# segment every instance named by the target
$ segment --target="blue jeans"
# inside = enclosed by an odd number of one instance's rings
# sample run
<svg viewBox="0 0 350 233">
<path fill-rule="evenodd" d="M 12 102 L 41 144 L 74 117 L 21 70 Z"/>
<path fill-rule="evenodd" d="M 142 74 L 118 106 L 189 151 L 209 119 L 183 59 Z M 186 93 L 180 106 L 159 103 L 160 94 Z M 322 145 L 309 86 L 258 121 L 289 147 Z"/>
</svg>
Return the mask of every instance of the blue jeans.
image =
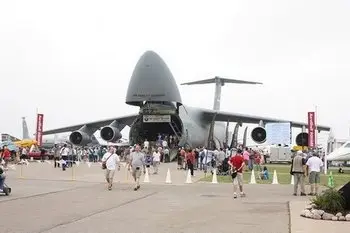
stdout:
<svg viewBox="0 0 350 233">
<path fill-rule="evenodd" d="M 4 183 L 5 179 L 5 175 L 1 174 L 0 177 L 0 189 L 3 190 Z"/>
<path fill-rule="evenodd" d="M 248 164 L 248 166 L 249 170 L 253 170 L 254 163 L 254 159 L 249 159 Z"/>
</svg>

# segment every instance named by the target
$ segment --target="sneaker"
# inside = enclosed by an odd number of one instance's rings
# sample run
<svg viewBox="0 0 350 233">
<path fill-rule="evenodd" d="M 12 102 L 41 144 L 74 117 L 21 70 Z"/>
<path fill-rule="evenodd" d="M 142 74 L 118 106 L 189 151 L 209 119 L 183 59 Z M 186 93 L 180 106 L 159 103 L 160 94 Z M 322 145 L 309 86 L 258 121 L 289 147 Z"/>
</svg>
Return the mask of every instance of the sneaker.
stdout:
<svg viewBox="0 0 350 233">
<path fill-rule="evenodd" d="M 241 192 L 240 195 L 240 197 L 245 197 L 247 195 L 245 193 Z"/>
<path fill-rule="evenodd" d="M 233 198 L 237 199 L 235 198 L 237 198 L 237 194 L 235 192 L 233 195 Z"/>
<path fill-rule="evenodd" d="M 310 196 L 314 196 L 316 194 L 312 193 L 307 194 Z M 306 194 L 305 193 L 305 195 L 306 195 Z"/>
<path fill-rule="evenodd" d="M 293 196 L 297 196 L 297 194 L 295 193 L 293 193 Z"/>
<path fill-rule="evenodd" d="M 306 196 L 306 194 L 305 193 L 301 193 L 300 196 Z"/>
</svg>

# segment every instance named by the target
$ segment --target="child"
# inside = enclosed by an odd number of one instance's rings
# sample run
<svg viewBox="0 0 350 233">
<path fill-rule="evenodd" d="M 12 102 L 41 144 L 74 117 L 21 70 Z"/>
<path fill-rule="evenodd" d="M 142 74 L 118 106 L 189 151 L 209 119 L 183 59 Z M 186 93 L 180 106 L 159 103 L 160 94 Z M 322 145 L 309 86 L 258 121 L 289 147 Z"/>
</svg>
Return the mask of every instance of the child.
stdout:
<svg viewBox="0 0 350 233">
<path fill-rule="evenodd" d="M 150 168 L 150 164 L 151 165 L 153 161 L 152 160 L 152 151 L 150 147 L 146 153 L 145 158 L 145 163 L 147 168 Z"/>
<path fill-rule="evenodd" d="M 264 165 L 263 170 L 260 175 L 261 179 L 264 180 L 268 180 L 269 178 L 269 174 L 268 170 L 266 166 L 265 167 Z"/>
</svg>

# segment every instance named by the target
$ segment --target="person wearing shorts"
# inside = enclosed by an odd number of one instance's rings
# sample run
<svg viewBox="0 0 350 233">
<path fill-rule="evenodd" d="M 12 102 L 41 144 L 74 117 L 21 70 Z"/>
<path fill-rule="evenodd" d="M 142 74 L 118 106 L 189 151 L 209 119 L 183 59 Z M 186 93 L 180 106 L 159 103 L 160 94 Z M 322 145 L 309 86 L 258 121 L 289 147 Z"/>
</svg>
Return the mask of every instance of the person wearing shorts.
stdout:
<svg viewBox="0 0 350 233">
<path fill-rule="evenodd" d="M 310 191 L 311 192 L 307 195 L 313 195 L 311 196 L 317 195 L 318 191 L 318 186 L 320 182 L 320 177 L 321 167 L 323 167 L 323 163 L 321 159 L 317 156 L 317 153 L 313 153 L 312 157 L 309 158 L 306 163 L 307 167 L 307 171 L 309 175 Z"/>
<path fill-rule="evenodd" d="M 234 192 L 233 197 L 236 198 L 237 198 L 237 185 L 239 188 L 240 192 L 240 196 L 244 198 L 245 194 L 243 191 L 243 171 L 245 164 L 244 158 L 243 158 L 241 149 L 238 149 L 236 155 L 232 156 L 228 162 L 231 167 L 231 170 L 235 170 L 237 173 L 236 177 L 233 180 L 233 186 Z"/>
<path fill-rule="evenodd" d="M 140 182 L 141 172 L 142 167 L 143 169 L 144 174 L 146 170 L 145 163 L 145 155 L 141 152 L 141 148 L 138 144 L 137 146 L 136 144 L 135 151 L 130 154 L 130 159 L 128 169 L 129 171 L 131 166 L 131 172 L 133 177 L 136 184 L 134 191 L 137 191 L 140 187 Z"/>
<path fill-rule="evenodd" d="M 116 154 L 116 152 L 115 148 L 111 147 L 110 147 L 108 152 L 106 152 L 103 156 L 101 161 L 106 164 L 105 175 L 105 176 L 107 183 L 108 187 L 107 185 L 108 190 L 112 190 L 114 174 L 115 174 L 116 167 L 118 164 L 118 171 L 120 171 L 120 160 L 119 155 Z"/>
</svg>

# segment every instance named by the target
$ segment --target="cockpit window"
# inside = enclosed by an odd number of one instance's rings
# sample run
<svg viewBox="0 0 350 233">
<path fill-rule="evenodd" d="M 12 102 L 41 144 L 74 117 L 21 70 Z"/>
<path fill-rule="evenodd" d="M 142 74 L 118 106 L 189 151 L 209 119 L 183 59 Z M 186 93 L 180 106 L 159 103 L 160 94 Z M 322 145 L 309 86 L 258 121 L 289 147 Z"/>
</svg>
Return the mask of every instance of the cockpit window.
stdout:
<svg viewBox="0 0 350 233">
<path fill-rule="evenodd" d="M 350 148 L 350 143 L 348 143 L 344 145 L 344 148 Z"/>
</svg>

